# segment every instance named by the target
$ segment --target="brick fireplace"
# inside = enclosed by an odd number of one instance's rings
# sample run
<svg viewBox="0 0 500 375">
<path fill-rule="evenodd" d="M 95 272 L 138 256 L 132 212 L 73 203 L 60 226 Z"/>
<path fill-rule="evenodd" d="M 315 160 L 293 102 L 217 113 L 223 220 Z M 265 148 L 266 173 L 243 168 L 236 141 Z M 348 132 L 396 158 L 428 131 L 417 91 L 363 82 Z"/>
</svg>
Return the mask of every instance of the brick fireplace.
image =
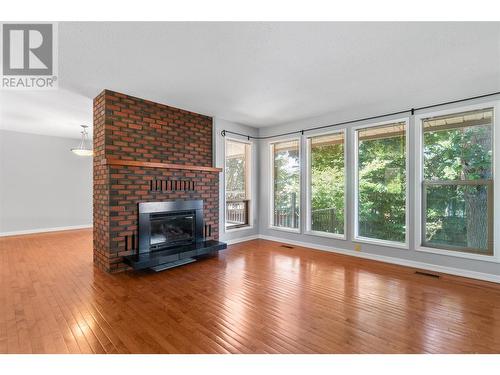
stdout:
<svg viewBox="0 0 500 375">
<path fill-rule="evenodd" d="M 94 201 L 93 206 L 94 262 L 97 267 L 108 272 L 118 272 L 129 268 L 123 261 L 123 257 L 135 253 L 138 245 L 138 204 L 142 202 L 185 200 L 203 200 L 203 216 L 205 238 L 218 239 L 219 215 L 219 169 L 213 168 L 212 143 L 212 118 L 180 109 L 106 90 L 94 99 Z"/>
</svg>

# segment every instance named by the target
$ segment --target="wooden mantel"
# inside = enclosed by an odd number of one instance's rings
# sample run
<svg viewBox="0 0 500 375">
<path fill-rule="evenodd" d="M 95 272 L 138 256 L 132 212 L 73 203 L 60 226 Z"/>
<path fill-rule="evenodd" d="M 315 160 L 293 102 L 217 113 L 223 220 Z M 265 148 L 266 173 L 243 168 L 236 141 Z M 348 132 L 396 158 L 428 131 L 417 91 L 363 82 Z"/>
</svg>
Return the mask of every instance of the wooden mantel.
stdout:
<svg viewBox="0 0 500 375">
<path fill-rule="evenodd" d="M 197 171 L 218 172 L 222 172 L 222 168 L 209 167 L 203 166 L 199 166 L 180 164 L 163 163 L 155 162 L 146 162 L 142 161 L 126 160 L 110 157 L 103 160 L 103 164 L 111 165 L 115 165 L 132 166 L 153 168 L 172 169 L 190 170 Z"/>
</svg>

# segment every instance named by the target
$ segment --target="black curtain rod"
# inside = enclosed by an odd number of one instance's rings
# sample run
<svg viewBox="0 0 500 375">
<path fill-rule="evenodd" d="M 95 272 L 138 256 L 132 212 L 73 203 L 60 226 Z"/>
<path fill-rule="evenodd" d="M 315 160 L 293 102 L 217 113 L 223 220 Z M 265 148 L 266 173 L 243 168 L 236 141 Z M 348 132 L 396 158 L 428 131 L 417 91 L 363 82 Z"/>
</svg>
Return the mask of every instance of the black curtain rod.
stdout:
<svg viewBox="0 0 500 375">
<path fill-rule="evenodd" d="M 250 139 L 262 140 L 294 134 L 303 134 L 307 132 L 338 126 L 364 121 L 377 119 L 391 116 L 409 113 L 413 116 L 416 111 L 452 104 L 488 97 L 492 96 L 499 95 L 500 91 L 492 93 L 451 101 L 409 109 L 391 113 L 352 120 L 316 127 L 274 135 L 264 136 L 253 136 L 227 130 L 222 130 L 221 134 L 223 137 L 227 134 L 231 134 L 240 136 Z"/>
</svg>

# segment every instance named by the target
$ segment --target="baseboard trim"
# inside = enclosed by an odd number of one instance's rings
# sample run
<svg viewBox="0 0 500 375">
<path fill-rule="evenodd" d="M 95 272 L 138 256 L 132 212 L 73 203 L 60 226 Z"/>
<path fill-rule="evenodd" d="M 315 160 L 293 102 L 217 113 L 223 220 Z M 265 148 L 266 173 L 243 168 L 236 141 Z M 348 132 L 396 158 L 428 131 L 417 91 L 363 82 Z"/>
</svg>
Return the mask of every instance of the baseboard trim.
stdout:
<svg viewBox="0 0 500 375">
<path fill-rule="evenodd" d="M 285 239 L 273 236 L 259 235 L 259 238 L 272 241 L 319 250 L 325 251 L 372 260 L 409 267 L 419 269 L 431 271 L 463 277 L 498 283 L 500 283 L 500 275 L 495 275 L 445 266 L 441 266 L 415 261 L 385 256 L 369 253 L 359 252 L 327 246 Z"/>
<path fill-rule="evenodd" d="M 248 241 L 258 239 L 260 238 L 260 236 L 256 234 L 254 235 L 249 236 L 233 239 L 225 241 L 228 245 L 230 245 Z"/>
<path fill-rule="evenodd" d="M 16 231 L 4 232 L 0 232 L 0 237 L 14 236 L 32 234 L 51 232 L 71 230 L 81 229 L 92 228 L 92 224 L 84 224 L 86 225 L 67 226 L 61 227 L 43 228 L 27 230 Z"/>
</svg>

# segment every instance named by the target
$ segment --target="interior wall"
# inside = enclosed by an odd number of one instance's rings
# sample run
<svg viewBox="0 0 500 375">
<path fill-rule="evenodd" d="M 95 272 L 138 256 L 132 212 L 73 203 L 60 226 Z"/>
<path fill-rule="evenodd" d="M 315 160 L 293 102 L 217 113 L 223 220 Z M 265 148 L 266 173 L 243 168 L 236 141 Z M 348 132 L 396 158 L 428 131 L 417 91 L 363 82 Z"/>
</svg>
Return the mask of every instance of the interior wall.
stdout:
<svg viewBox="0 0 500 375">
<path fill-rule="evenodd" d="M 409 182 L 408 187 L 410 224 L 408 249 L 402 249 L 379 245 L 362 243 L 360 252 L 355 251 L 354 247 L 357 242 L 352 240 L 353 236 L 354 204 L 354 165 L 353 154 L 354 144 L 353 127 L 365 124 L 370 124 L 402 117 L 401 115 L 372 121 L 359 122 L 345 126 L 346 130 L 346 216 L 346 240 L 328 238 L 305 234 L 306 180 L 304 165 L 306 165 L 306 138 L 316 132 L 308 132 L 303 136 L 284 136 L 280 139 L 287 139 L 297 137 L 301 138 L 301 211 L 301 224 L 300 233 L 294 233 L 277 229 L 270 227 L 271 191 L 271 178 L 270 143 L 281 138 L 276 138 L 259 142 L 259 166 L 260 178 L 259 235 L 263 238 L 269 238 L 330 251 L 336 251 L 372 259 L 377 259 L 405 265 L 409 265 L 446 272 L 450 270 L 457 274 L 500 282 L 500 265 L 497 261 L 484 261 L 419 251 L 415 250 L 415 240 L 413 231 L 415 206 L 416 184 L 413 162 L 417 151 L 414 147 L 414 136 L 409 137 Z M 260 128 L 259 136 L 263 136 L 306 129 L 372 115 L 375 113 L 363 113 L 353 114 L 349 117 L 347 113 L 333 113 L 325 116 L 270 128 Z M 429 112 L 438 110 L 470 105 L 500 99 L 499 97 L 480 100 L 429 110 Z M 409 133 L 414 131 L 414 117 L 410 117 Z M 495 226 L 496 230 L 500 221 L 498 206 Z M 498 118 L 495 122 L 495 131 L 500 132 Z M 497 234 L 495 254 L 499 255 L 498 238 Z M 495 160 L 498 169 L 499 152 L 495 152 Z M 315 133 L 324 133 L 335 128 L 319 130 Z M 495 190 L 495 195 L 499 191 L 497 186 Z M 497 135 L 496 145 L 500 136 Z"/>
<path fill-rule="evenodd" d="M 219 196 L 220 202 L 219 207 L 220 239 L 229 243 L 234 243 L 249 238 L 257 236 L 259 228 L 259 217 L 258 213 L 260 193 L 258 180 L 260 180 L 259 165 L 258 141 L 252 141 L 251 180 L 251 199 L 250 212 L 252 225 L 248 228 L 242 228 L 225 230 L 225 180 L 224 173 L 220 173 L 220 187 Z M 214 118 L 214 130 L 213 134 L 214 138 L 215 154 L 215 167 L 224 168 L 225 154 L 225 138 L 221 134 L 221 130 L 229 130 L 245 134 L 256 136 L 258 135 L 258 129 L 224 120 L 220 119 Z M 246 141 L 248 139 L 227 134 L 226 138 L 232 138 Z"/>
<path fill-rule="evenodd" d="M 78 144 L 79 140 L 67 138 L 31 134 L 0 130 L 0 235 L 42 231 L 72 227 L 86 227 L 92 225 L 92 158 L 77 156 L 69 150 Z"/>
</svg>

